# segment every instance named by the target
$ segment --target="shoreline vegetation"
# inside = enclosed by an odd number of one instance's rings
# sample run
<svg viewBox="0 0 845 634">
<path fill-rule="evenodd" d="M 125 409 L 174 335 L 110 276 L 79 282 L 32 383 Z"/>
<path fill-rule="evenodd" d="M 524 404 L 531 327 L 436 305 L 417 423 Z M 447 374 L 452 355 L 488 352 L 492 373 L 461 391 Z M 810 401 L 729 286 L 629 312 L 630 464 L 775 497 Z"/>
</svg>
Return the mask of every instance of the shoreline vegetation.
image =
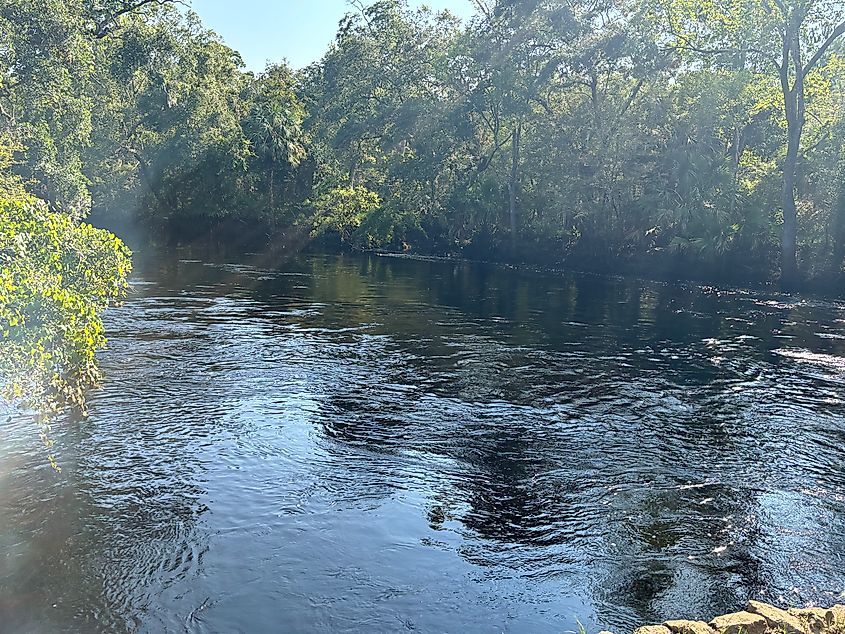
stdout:
<svg viewBox="0 0 845 634">
<path fill-rule="evenodd" d="M 49 415 L 65 407 L 74 407 L 86 416 L 86 390 L 99 382 L 100 374 L 95 354 L 107 344 L 101 315 L 106 308 L 119 302 L 127 293 L 132 254 L 119 238 L 108 232 L 49 209 L 45 202 L 24 193 L 17 183 L 0 184 L 0 398 L 8 403 L 37 412 L 41 439 L 47 451 L 47 460 L 57 472 L 61 470 L 53 454 Z"/>
<path fill-rule="evenodd" d="M 13 201 L 0 197 L 0 338 L 0 389 L 6 400 L 41 410 L 53 410 L 65 405 L 85 406 L 84 390 L 99 380 L 95 355 L 106 343 L 101 315 L 106 308 L 121 300 L 128 288 L 127 277 L 131 269 L 130 252 L 116 236 L 85 223 L 76 223 L 64 215 L 48 211 L 42 201 L 30 197 Z"/>
<path fill-rule="evenodd" d="M 85 411 L 85 390 L 100 379 L 95 355 L 106 343 L 101 315 L 107 307 L 121 301 L 128 288 L 128 276 L 131 270 L 131 251 L 114 235 L 63 213 L 51 210 L 46 202 L 26 193 L 21 180 L 3 173 L 3 157 L 10 157 L 0 137 L 0 398 L 46 413 L 70 404 Z M 50 443 L 45 427 L 41 436 L 49 449 Z"/>
<path fill-rule="evenodd" d="M 105 345 L 99 313 L 123 295 L 131 265 L 125 243 L 178 242 L 214 237 L 235 248 L 256 243 L 287 254 L 311 247 L 424 254 L 652 278 L 739 284 L 778 283 L 786 292 L 806 287 L 841 293 L 845 269 L 845 5 L 831 0 L 778 0 L 774 9 L 751 0 L 720 8 L 682 0 L 479 1 L 475 17 L 463 22 L 449 13 L 413 8 L 404 0 L 353 2 L 325 56 L 302 70 L 272 62 L 259 74 L 245 70 L 241 57 L 182 3 L 169 0 L 0 0 L 0 179 L 3 291 L 0 314 L 6 362 L 0 372 L 7 397 L 33 393 L 37 399 L 83 404 L 82 386 L 96 381 L 95 351 Z"/>
<path fill-rule="evenodd" d="M 782 609 L 762 602 L 751 600 L 744 611 L 718 616 L 708 622 L 689 620 L 670 620 L 658 625 L 643 626 L 634 630 L 634 634 L 845 634 L 845 605 L 838 604 L 828 608 L 815 607 Z M 612 634 L 605 630 L 599 634 Z"/>
<path fill-rule="evenodd" d="M 301 70 L 274 62 L 258 73 L 245 70 L 242 58 L 181 3 L 168 1 L 0 0 L 0 132 L 10 141 L 10 171 L 53 210 L 106 227 L 131 243 L 133 228 L 166 241 L 217 234 L 236 245 L 261 239 L 357 250 L 379 249 L 510 262 L 545 263 L 581 270 L 740 284 L 777 283 L 787 292 L 807 287 L 842 292 L 845 252 L 845 6 L 832 0 L 779 0 L 772 6 L 752 0 L 719 7 L 681 0 L 513 1 L 478 2 L 476 16 L 463 22 L 447 12 L 416 9 L 401 0 L 352 3 L 324 57 Z"/>
</svg>

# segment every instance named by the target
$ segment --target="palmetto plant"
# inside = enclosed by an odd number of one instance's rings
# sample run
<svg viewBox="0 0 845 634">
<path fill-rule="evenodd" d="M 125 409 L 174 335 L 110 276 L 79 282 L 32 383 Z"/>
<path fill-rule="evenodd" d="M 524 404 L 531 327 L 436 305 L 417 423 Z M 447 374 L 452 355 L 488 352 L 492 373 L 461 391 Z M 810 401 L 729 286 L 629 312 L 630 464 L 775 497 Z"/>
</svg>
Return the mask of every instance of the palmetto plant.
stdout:
<svg viewBox="0 0 845 634">
<path fill-rule="evenodd" d="M 256 104 L 247 121 L 249 132 L 249 138 L 253 145 L 254 152 L 259 159 L 267 163 L 269 170 L 268 197 L 270 209 L 274 209 L 275 203 L 276 177 L 278 168 L 296 168 L 305 156 L 305 150 L 302 140 L 302 132 L 298 115 L 287 105 L 278 101 L 268 100 Z"/>
</svg>

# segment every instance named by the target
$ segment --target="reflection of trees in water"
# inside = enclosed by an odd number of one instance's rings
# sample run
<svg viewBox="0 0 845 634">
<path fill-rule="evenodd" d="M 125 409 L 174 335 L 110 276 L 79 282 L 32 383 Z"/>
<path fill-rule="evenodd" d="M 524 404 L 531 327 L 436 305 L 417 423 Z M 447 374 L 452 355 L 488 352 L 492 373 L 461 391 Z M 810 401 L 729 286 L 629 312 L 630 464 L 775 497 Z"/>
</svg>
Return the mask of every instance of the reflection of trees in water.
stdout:
<svg viewBox="0 0 845 634">
<path fill-rule="evenodd" d="M 707 491 L 720 500 L 715 507 L 701 505 L 701 496 L 687 494 L 674 483 L 697 474 L 682 469 L 666 470 L 667 484 L 655 489 L 649 480 L 661 467 L 642 463 L 643 452 L 653 453 L 653 446 L 637 447 L 637 435 L 630 436 L 628 448 L 609 446 L 600 429 L 564 430 L 551 427 L 539 419 L 530 424 L 497 430 L 469 427 L 466 431 L 477 450 L 463 463 L 467 472 L 455 478 L 452 493 L 442 492 L 433 500 L 428 519 L 437 527 L 448 519 L 459 519 L 467 531 L 461 554 L 477 565 L 509 568 L 522 575 L 538 578 L 557 578 L 575 594 L 589 590 L 604 615 L 618 623 L 651 618 L 667 618 L 691 596 L 709 598 L 700 615 L 734 604 L 737 594 L 761 587 L 756 559 L 748 554 L 757 538 L 753 530 L 740 536 L 742 540 L 722 559 L 710 556 L 716 547 L 738 537 L 736 531 L 725 531 L 725 516 L 744 517 L 754 503 L 752 494 L 742 497 L 732 489 Z M 620 497 L 607 492 L 615 487 L 627 494 Z M 582 587 L 572 586 L 573 581 L 590 580 Z M 690 553 L 700 557 L 696 563 L 688 559 Z M 619 614 L 606 614 L 611 605 Z M 725 591 L 715 589 L 724 583 Z"/>
<path fill-rule="evenodd" d="M 612 611 L 623 610 L 641 620 L 661 621 L 672 617 L 704 618 L 736 607 L 761 587 L 761 564 L 751 553 L 760 537 L 757 526 L 744 524 L 746 516 L 756 508 L 755 493 L 721 485 L 685 489 L 670 480 L 662 486 L 645 483 L 631 486 L 622 500 L 613 504 L 613 511 L 603 530 L 604 551 L 599 557 L 593 592 L 604 606 Z"/>
<path fill-rule="evenodd" d="M 458 519 L 465 541 L 459 553 L 477 566 L 510 568 L 520 575 L 558 577 L 566 586 L 573 579 L 591 579 L 589 590 L 600 605 L 628 611 L 627 619 L 661 615 L 683 603 L 687 595 L 709 599 L 699 606 L 702 616 L 734 604 L 738 594 L 761 587 L 756 560 L 750 554 L 756 538 L 753 532 L 739 535 L 743 540 L 722 557 L 710 556 L 715 548 L 738 536 L 737 531 L 725 530 L 724 517 L 744 517 L 754 503 L 752 494 L 743 500 L 732 488 L 710 487 L 704 491 L 679 489 L 682 482 L 705 480 L 711 473 L 699 465 L 671 467 L 678 447 L 668 449 L 664 460 L 643 464 L 642 456 L 655 454 L 654 437 L 637 447 L 636 425 L 631 424 L 627 448 L 617 438 L 608 442 L 602 427 L 558 429 L 526 408 L 479 404 L 466 410 L 456 433 L 449 438 L 450 423 L 437 411 L 422 426 L 414 413 L 395 411 L 386 417 L 378 404 L 340 399 L 333 404 L 341 409 L 331 414 L 343 420 L 327 423 L 327 433 L 335 440 L 387 453 L 430 452 L 449 465 L 449 487 L 439 486 L 426 510 L 428 523 L 436 530 Z M 370 487 L 377 472 L 381 477 L 379 488 L 385 496 L 406 475 L 398 464 L 393 471 L 378 461 L 357 481 Z M 648 479 L 663 468 L 668 484 L 652 489 Z M 624 495 L 604 506 L 613 484 L 622 487 Z M 706 496 L 718 499 L 715 505 L 701 505 Z M 338 448 L 339 457 L 356 459 Z M 687 560 L 690 553 L 700 558 L 696 561 Z"/>
<path fill-rule="evenodd" d="M 759 528 L 739 526 L 725 532 L 724 517 L 742 518 L 758 507 L 753 489 L 713 489 L 716 502 L 703 506 L 700 497 L 678 495 L 680 485 L 711 479 L 718 456 L 736 454 L 738 463 L 763 463 L 763 454 L 749 441 L 757 431 L 746 417 L 749 402 L 730 388 L 756 370 L 713 362 L 703 339 L 733 340 L 740 335 L 756 336 L 765 344 L 736 350 L 745 364 L 766 363 L 764 350 L 786 317 L 766 310 L 744 323 L 731 319 L 743 306 L 709 291 L 595 278 L 524 280 L 519 274 L 490 268 L 438 263 L 422 264 L 386 259 L 367 259 L 345 268 L 345 278 L 320 259 L 312 292 L 317 302 L 331 304 L 339 296 L 352 305 L 331 314 L 334 325 L 358 320 L 389 336 L 381 357 L 392 359 L 391 371 L 379 372 L 377 366 L 325 402 L 326 434 L 337 440 L 399 455 L 405 449 L 436 454 L 452 464 L 451 489 L 440 488 L 426 514 L 435 529 L 459 519 L 472 542 L 461 553 L 478 565 L 546 566 L 546 573 L 582 568 L 581 574 L 596 577 L 591 590 L 604 605 L 617 604 L 629 617 L 666 616 L 665 608 L 699 600 L 692 608 L 699 617 L 730 607 L 766 585 L 758 552 Z M 420 425 L 415 408 L 426 393 L 433 399 L 460 398 L 469 409 L 453 412 L 460 420 L 447 422 L 440 411 Z M 629 483 L 633 473 L 635 490 L 618 508 L 600 505 L 608 485 Z M 745 482 L 762 474 L 739 466 L 722 470 L 721 481 Z M 534 406 L 571 430 L 563 433 L 531 413 Z M 416 385 L 421 389 L 392 394 L 380 387 L 387 384 Z M 501 400 L 502 412 L 485 418 L 477 413 Z M 730 539 L 740 540 L 720 557 L 712 551 Z M 652 477 L 661 476 L 666 484 L 652 491 Z M 458 427 L 450 443 L 443 436 Z M 553 351 L 578 353 L 562 357 Z"/>
<path fill-rule="evenodd" d="M 751 482 L 765 477 L 765 450 L 756 437 L 790 435 L 789 423 L 758 415 L 761 402 L 773 397 L 753 381 L 773 368 L 767 350 L 783 345 L 777 333 L 790 332 L 794 345 L 814 345 L 813 310 L 805 305 L 790 311 L 753 302 L 747 294 L 591 277 L 529 275 L 490 267 L 371 258 L 341 264 L 340 275 L 330 260 L 314 259 L 311 298 L 329 306 L 341 296 L 344 310 L 331 312 L 331 324 L 368 323 L 390 339 L 382 353 L 392 359 L 393 370 L 368 384 L 366 380 L 330 405 L 328 429 L 335 439 L 401 452 L 405 448 L 437 454 L 459 469 L 451 490 L 441 488 L 428 511 L 429 523 L 438 528 L 457 518 L 484 547 L 465 548 L 462 553 L 476 563 L 507 565 L 514 546 L 528 554 L 509 560 L 522 567 L 526 558 L 597 571 L 591 592 L 640 616 L 665 614 L 666 605 L 689 604 L 693 595 L 700 603 L 694 611 L 700 617 L 731 606 L 770 583 L 761 562 L 760 527 L 735 526 L 725 534 L 723 519 L 756 513 L 760 506 L 753 488 L 717 488 L 706 506 L 698 496 L 677 496 L 677 487 L 692 481 Z M 426 393 L 432 399 L 458 398 L 468 409 L 454 412 L 457 422 L 441 411 L 418 425 L 415 408 Z M 599 505 L 607 486 L 632 482 L 640 490 L 618 508 Z M 389 395 L 372 383 L 399 383 L 420 387 L 405 394 Z M 496 401 L 507 405 L 499 415 L 482 420 L 477 413 Z M 739 540 L 720 557 L 711 552 L 730 539 Z M 655 476 L 665 483 L 652 491 Z"/>
<path fill-rule="evenodd" d="M 307 419 L 323 432 L 322 462 L 310 467 L 331 495 L 345 500 L 387 498 L 404 485 L 434 490 L 425 518 L 433 528 L 452 528 L 464 536 L 460 554 L 472 563 L 560 581 L 573 592 L 590 594 L 611 622 L 626 623 L 677 616 L 679 604 L 699 618 L 729 608 L 772 582 L 762 562 L 772 545 L 762 544 L 760 523 L 742 524 L 747 515 L 760 513 L 759 491 L 730 484 L 764 481 L 767 448 L 756 437 L 782 435 L 788 422 L 755 415 L 758 400 L 772 397 L 748 382 L 772 364 L 764 350 L 781 345 L 772 333 L 787 328 L 803 343 L 814 336 L 806 327 L 787 326 L 789 311 L 757 306 L 749 316 L 746 298 L 720 298 L 710 291 L 589 277 L 544 277 L 482 266 L 411 262 L 399 259 L 311 257 L 283 273 L 181 264 L 168 283 L 176 296 L 185 282 L 208 288 L 206 295 L 234 294 L 250 305 L 232 319 L 250 322 L 242 333 L 261 332 L 274 354 L 244 342 L 241 350 L 210 335 L 215 319 L 203 317 L 203 301 L 196 305 L 192 319 L 203 327 L 190 333 L 219 365 L 236 353 L 235 365 L 263 364 L 264 371 L 298 373 L 315 400 L 315 414 Z M 154 466 L 143 458 L 146 440 L 130 443 L 136 462 L 105 469 L 110 481 L 79 483 L 88 501 L 79 517 L 95 517 L 93 526 L 78 526 L 80 560 L 92 542 L 105 543 L 114 529 L 113 563 L 100 561 L 58 578 L 102 579 L 107 568 L 113 577 L 158 578 L 186 573 L 137 568 L 167 557 L 143 551 L 144 544 L 202 543 L 196 531 L 203 493 L 195 476 L 203 465 L 191 462 L 192 446 L 177 443 Z M 211 410 L 236 407 L 245 390 L 243 374 L 219 374 L 215 383 L 187 380 L 187 388 L 213 401 Z M 148 486 L 122 490 L 119 473 L 124 468 L 150 472 Z M 760 343 L 714 349 L 701 342 L 707 339 L 734 342 L 739 335 L 758 336 Z M 96 502 L 113 489 L 121 492 L 112 502 L 125 510 L 117 519 Z M 209 421 L 189 408 L 180 414 L 200 431 Z M 96 433 L 79 443 L 90 448 L 91 461 L 99 458 Z M 125 614 L 120 593 L 110 596 L 112 614 Z M 799 319 L 811 322 L 813 312 L 804 307 Z M 297 345 L 296 359 L 278 353 Z M 735 541 L 720 557 L 713 550 Z M 682 485 L 707 483 L 710 487 L 683 489 Z M 83 473 L 100 468 L 89 461 Z"/>
<path fill-rule="evenodd" d="M 371 451 L 393 454 L 401 452 L 407 435 L 412 424 L 403 418 L 401 410 L 402 406 L 396 403 L 392 403 L 386 406 L 382 403 L 375 402 L 360 394 L 356 395 L 346 394 L 329 396 L 321 403 L 319 419 L 327 436 L 350 445 L 361 446 Z"/>
<path fill-rule="evenodd" d="M 461 482 L 464 487 L 460 495 L 469 507 L 461 518 L 465 526 L 477 537 L 530 547 L 562 546 L 562 537 L 572 537 L 577 531 L 569 523 L 577 506 L 583 507 L 582 491 L 575 480 L 562 480 L 555 477 L 558 450 L 571 450 L 557 445 L 553 436 L 542 432 L 544 424 L 538 420 L 536 427 L 531 428 L 522 421 L 512 420 L 512 426 L 495 420 L 496 414 L 488 415 L 475 422 L 469 432 L 473 437 L 477 450 L 472 452 L 468 465 L 469 474 Z M 569 556 L 565 554 L 557 563 L 564 565 L 571 563 Z M 552 560 L 562 553 L 550 553 Z"/>
</svg>

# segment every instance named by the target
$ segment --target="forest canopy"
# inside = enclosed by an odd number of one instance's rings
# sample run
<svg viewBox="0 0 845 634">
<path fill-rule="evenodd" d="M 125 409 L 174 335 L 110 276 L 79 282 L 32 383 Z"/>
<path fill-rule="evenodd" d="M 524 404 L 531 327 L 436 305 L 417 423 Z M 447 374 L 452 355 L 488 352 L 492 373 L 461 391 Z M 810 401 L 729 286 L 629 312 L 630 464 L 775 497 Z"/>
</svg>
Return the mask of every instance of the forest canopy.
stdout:
<svg viewBox="0 0 845 634">
<path fill-rule="evenodd" d="M 475 17 L 467 21 L 395 0 L 352 4 L 324 58 L 298 71 L 279 61 L 258 74 L 246 71 L 241 58 L 182 4 L 163 0 L 0 0 L 0 131 L 14 149 L 11 172 L 52 211 L 118 228 L 132 223 L 167 239 L 181 240 L 216 231 L 227 240 L 305 244 L 312 241 L 336 248 L 383 249 L 568 265 L 575 268 L 747 282 L 779 279 L 788 291 L 807 281 L 839 284 L 845 256 L 845 56 L 845 7 L 831 0 L 753 0 L 702 2 L 675 0 L 477 0 Z"/>
</svg>

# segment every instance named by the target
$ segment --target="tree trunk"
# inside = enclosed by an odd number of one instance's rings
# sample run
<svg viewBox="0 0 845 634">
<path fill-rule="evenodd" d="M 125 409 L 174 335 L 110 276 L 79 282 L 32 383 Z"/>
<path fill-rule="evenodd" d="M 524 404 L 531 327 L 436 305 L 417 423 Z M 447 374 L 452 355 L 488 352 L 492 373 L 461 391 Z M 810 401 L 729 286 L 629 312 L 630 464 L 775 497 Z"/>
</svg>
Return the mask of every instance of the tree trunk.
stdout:
<svg viewBox="0 0 845 634">
<path fill-rule="evenodd" d="M 798 279 L 797 256 L 796 252 L 797 236 L 797 214 L 795 196 L 795 184 L 800 135 L 797 123 L 789 122 L 787 153 L 785 160 L 782 189 L 782 199 L 783 219 L 781 253 L 781 284 L 782 290 L 789 292 L 796 290 Z"/>
<path fill-rule="evenodd" d="M 520 122 L 512 134 L 512 156 L 510 176 L 508 184 L 509 198 L 509 212 L 510 230 L 511 248 L 513 254 L 516 251 L 518 202 L 518 177 L 520 145 L 520 140 L 522 128 L 522 124 Z"/>
<path fill-rule="evenodd" d="M 829 267 L 830 273 L 835 277 L 841 275 L 843 260 L 845 260 L 845 163 L 842 163 L 839 170 L 840 178 L 839 180 L 840 184 L 833 210 L 832 228 L 833 236 L 833 244 L 831 261 Z"/>
<path fill-rule="evenodd" d="M 744 131 L 740 131 L 738 127 L 734 127 L 733 150 L 731 158 L 732 163 L 731 197 L 730 204 L 730 216 L 731 222 L 734 222 L 736 217 L 737 200 L 739 193 L 739 184 L 738 180 L 740 159 L 743 151 L 740 145 L 742 136 L 744 135 Z"/>
<path fill-rule="evenodd" d="M 797 213 L 795 195 L 796 174 L 801 138 L 805 121 L 804 68 L 801 57 L 800 27 L 805 17 L 800 11 L 796 10 L 787 17 L 783 34 L 783 53 L 782 64 L 779 69 L 787 127 L 787 150 L 784 162 L 782 188 L 782 202 L 783 220 L 781 250 L 781 286 L 783 291 L 790 292 L 796 291 L 798 285 L 797 246 Z M 793 70 L 793 83 L 790 87 L 790 64 Z"/>
<path fill-rule="evenodd" d="M 271 211 L 274 210 L 274 201 L 275 179 L 275 160 L 271 160 L 270 178 L 269 187 L 269 206 Z"/>
<path fill-rule="evenodd" d="M 162 209 L 167 209 L 167 202 L 164 198 L 157 185 L 156 180 L 147 164 L 139 152 L 133 149 L 129 149 L 129 153 L 134 157 L 138 164 L 141 180 L 145 183 Z"/>
</svg>

